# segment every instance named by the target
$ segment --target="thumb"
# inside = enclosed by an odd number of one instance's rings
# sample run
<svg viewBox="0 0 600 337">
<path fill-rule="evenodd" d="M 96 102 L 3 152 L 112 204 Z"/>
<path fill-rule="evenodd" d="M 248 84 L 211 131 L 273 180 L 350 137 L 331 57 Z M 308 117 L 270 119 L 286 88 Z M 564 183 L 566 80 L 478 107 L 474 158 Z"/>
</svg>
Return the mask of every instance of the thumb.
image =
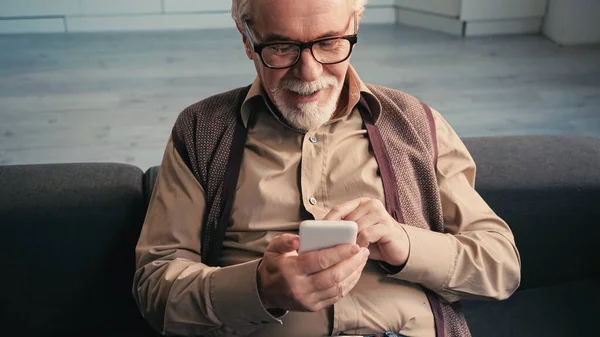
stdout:
<svg viewBox="0 0 600 337">
<path fill-rule="evenodd" d="M 292 234 L 282 234 L 271 241 L 266 250 L 268 252 L 280 253 L 280 254 L 292 252 L 299 248 L 299 236 Z"/>
</svg>

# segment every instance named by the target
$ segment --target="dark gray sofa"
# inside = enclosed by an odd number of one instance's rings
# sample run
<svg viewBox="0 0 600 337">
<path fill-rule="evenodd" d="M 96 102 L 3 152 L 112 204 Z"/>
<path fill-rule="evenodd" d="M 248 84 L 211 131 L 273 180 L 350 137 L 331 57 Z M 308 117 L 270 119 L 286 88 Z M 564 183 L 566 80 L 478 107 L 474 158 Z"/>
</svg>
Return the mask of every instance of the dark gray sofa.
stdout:
<svg viewBox="0 0 600 337">
<path fill-rule="evenodd" d="M 137 167 L 119 164 L 56 164 L 52 165 L 0 166 L 0 227 L 2 231 L 1 259 L 0 336 L 156 336 L 140 317 L 131 295 L 131 286 L 134 269 L 134 247 L 142 225 L 147 203 L 157 172 L 157 166 L 144 173 Z M 465 301 L 463 305 L 473 336 L 598 336 L 595 319 L 600 310 L 600 262 L 595 249 L 600 233 L 600 139 L 553 136 L 474 138 L 464 140 L 478 165 L 477 189 L 497 213 L 512 226 L 522 258 L 522 285 L 509 300 L 498 302 Z"/>
</svg>

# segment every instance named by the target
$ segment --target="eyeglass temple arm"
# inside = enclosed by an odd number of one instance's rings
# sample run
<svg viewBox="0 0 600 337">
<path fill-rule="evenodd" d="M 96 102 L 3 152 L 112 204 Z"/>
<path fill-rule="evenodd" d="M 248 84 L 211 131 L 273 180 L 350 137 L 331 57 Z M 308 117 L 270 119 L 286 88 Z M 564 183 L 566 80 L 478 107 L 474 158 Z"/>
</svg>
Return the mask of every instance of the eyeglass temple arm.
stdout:
<svg viewBox="0 0 600 337">
<path fill-rule="evenodd" d="M 252 35 L 248 26 L 247 21 L 246 23 L 245 19 L 243 23 L 245 31 L 252 48 L 255 49 L 255 44 L 253 40 Z"/>
</svg>

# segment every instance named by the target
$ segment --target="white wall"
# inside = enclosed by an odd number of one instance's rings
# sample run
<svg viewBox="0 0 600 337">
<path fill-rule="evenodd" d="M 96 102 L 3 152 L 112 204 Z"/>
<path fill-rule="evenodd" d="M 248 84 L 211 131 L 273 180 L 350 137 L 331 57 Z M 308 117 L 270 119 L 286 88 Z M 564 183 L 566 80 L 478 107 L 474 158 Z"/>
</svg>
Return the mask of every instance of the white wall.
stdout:
<svg viewBox="0 0 600 337">
<path fill-rule="evenodd" d="M 84 16 L 111 15 L 144 14 L 160 14 L 162 11 L 162 5 L 160 0 L 132 0 L 110 1 L 86 0 L 79 0 L 79 15 Z"/>
<path fill-rule="evenodd" d="M 370 0 L 368 3 L 367 8 L 363 16 L 362 23 L 375 24 L 375 23 L 388 24 L 392 24 L 396 22 L 395 4 L 395 0 Z"/>
<path fill-rule="evenodd" d="M 223 0 L 0 0 L 0 33 L 81 32 L 107 31 L 154 30 L 185 29 L 218 28 L 234 27 L 230 14 L 231 1 Z"/>
<path fill-rule="evenodd" d="M 231 7 L 231 1 L 225 0 L 163 0 L 165 12 L 170 13 L 185 13 L 189 12 L 218 11 L 230 11 Z"/>
<path fill-rule="evenodd" d="M 548 37 L 560 44 L 565 45 L 595 43 L 600 43 L 600 1 L 596 0 L 550 0 L 548 11 L 544 24 L 543 31 Z"/>
<path fill-rule="evenodd" d="M 468 36 L 496 35 L 501 34 L 512 34 L 535 33 L 541 31 L 542 21 L 546 8 L 547 0 L 397 0 L 398 23 L 432 29 L 455 35 Z"/>
<path fill-rule="evenodd" d="M 463 21 L 476 21 L 502 19 L 512 19 L 536 17 L 543 17 L 545 13 L 546 9 L 547 0 L 462 0 L 461 12 L 460 16 Z"/>
<path fill-rule="evenodd" d="M 231 0 L 0 0 L 0 34 L 25 33 L 38 33 L 114 31 L 149 30 L 225 28 L 235 28 L 234 24 L 230 14 Z M 364 23 L 396 23 L 395 0 L 371 0 L 364 16 Z"/>
<path fill-rule="evenodd" d="M 0 17 L 4 18 L 9 17 L 45 16 L 62 15 L 76 15 L 80 14 L 80 0 L 0 0 Z"/>
<path fill-rule="evenodd" d="M 397 0 L 396 4 L 399 8 L 404 9 L 413 10 L 430 14 L 434 14 L 444 16 L 456 18 L 459 16 L 461 7 L 461 0 Z"/>
<path fill-rule="evenodd" d="M 547 0 L 397 0 L 396 4 L 399 8 L 412 10 L 422 12 L 426 14 L 431 14 L 457 18 L 463 21 L 474 21 L 496 19 L 510 19 L 536 17 L 543 17 L 545 12 Z"/>
</svg>

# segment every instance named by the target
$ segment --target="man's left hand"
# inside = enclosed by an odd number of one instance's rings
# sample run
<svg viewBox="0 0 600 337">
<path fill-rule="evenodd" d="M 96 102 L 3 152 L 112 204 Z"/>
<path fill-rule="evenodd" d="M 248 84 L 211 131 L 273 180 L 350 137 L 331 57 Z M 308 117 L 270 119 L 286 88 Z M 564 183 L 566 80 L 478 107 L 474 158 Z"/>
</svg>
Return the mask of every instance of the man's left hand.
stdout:
<svg viewBox="0 0 600 337">
<path fill-rule="evenodd" d="M 406 232 L 399 223 L 394 220 L 390 214 L 386 211 L 385 207 L 379 200 L 367 198 L 360 198 L 336 206 L 325 216 L 323 220 L 340 220 L 353 221 L 358 224 L 358 229 L 357 244 L 362 247 L 369 247 L 371 259 L 383 261 L 393 266 L 402 266 L 406 264 L 408 258 L 410 245 Z"/>
</svg>

